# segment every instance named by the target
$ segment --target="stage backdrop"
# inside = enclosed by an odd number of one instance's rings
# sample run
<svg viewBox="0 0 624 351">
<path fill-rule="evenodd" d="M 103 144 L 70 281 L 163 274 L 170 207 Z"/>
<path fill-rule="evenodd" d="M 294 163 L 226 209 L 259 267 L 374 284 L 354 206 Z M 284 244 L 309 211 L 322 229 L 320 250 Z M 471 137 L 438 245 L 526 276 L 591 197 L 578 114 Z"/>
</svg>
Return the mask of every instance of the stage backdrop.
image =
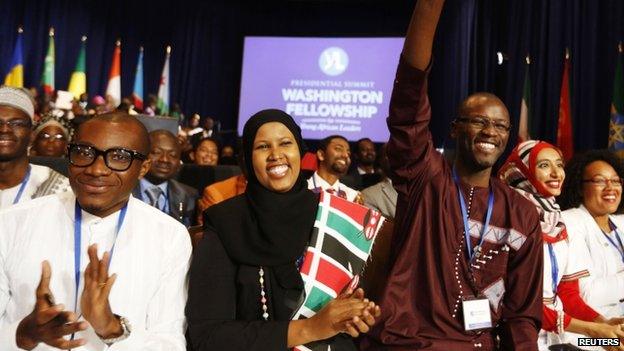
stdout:
<svg viewBox="0 0 624 351">
<path fill-rule="evenodd" d="M 115 39 L 122 39 L 122 95 L 131 94 L 139 45 L 145 46 L 145 92 L 156 92 L 167 44 L 173 45 L 171 61 L 172 102 L 180 102 L 186 114 L 196 112 L 213 116 L 222 122 L 223 129 L 236 130 L 244 36 L 381 37 L 404 36 L 415 1 L 389 0 L 298 1 L 272 0 L 251 2 L 239 0 L 190 1 L 155 1 L 119 0 L 97 1 L 53 0 L 2 0 L 0 4 L 0 71 L 3 76 L 8 69 L 18 25 L 24 25 L 24 62 L 26 85 L 39 85 L 49 26 L 56 27 L 56 86 L 65 90 L 76 59 L 82 34 L 87 34 L 87 67 L 88 87 L 90 95 L 101 94 L 105 89 Z M 528 53 L 532 58 L 531 73 L 534 122 L 532 126 L 533 136 L 552 141 L 556 135 L 564 47 L 570 47 L 572 68 L 571 75 L 572 110 L 576 149 L 582 149 L 607 146 L 609 114 L 618 42 L 624 38 L 624 0 L 534 0 L 512 1 L 488 0 L 447 0 L 437 34 L 429 88 L 433 112 L 432 131 L 437 146 L 448 146 L 448 125 L 455 116 L 456 105 L 471 92 L 482 90 L 492 91 L 502 97 L 509 107 L 516 133 L 524 74 L 524 59 Z M 501 66 L 496 63 L 496 54 L 500 50 L 506 58 Z"/>
<path fill-rule="evenodd" d="M 353 142 L 366 136 L 377 142 L 388 141 L 389 134 L 385 120 L 387 116 L 395 69 L 403 43 L 403 38 L 303 38 L 247 37 L 245 41 L 238 125 L 238 132 L 242 134 L 244 124 L 254 112 L 269 108 L 278 108 L 292 115 L 301 128 L 305 139 L 321 139 L 332 134 L 340 134 Z"/>
</svg>

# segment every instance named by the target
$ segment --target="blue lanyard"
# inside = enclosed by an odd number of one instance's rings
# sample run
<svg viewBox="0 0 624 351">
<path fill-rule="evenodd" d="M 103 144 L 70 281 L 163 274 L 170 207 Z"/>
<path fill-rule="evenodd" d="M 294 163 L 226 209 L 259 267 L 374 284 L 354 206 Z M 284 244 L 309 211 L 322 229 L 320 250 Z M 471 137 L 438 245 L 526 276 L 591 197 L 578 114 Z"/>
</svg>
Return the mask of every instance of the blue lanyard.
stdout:
<svg viewBox="0 0 624 351">
<path fill-rule="evenodd" d="M 557 289 L 558 283 L 557 285 L 558 275 L 558 264 L 554 249 L 551 243 L 546 244 L 548 247 L 551 264 L 551 274 L 552 282 L 553 300 L 556 296 Z"/>
<path fill-rule="evenodd" d="M 29 180 L 31 172 L 31 168 L 30 164 L 25 175 L 21 183 L 20 187 L 16 196 L 14 199 L 12 204 L 16 204 L 18 203 Z"/>
<path fill-rule="evenodd" d="M 77 200 L 75 206 L 74 233 L 74 258 L 75 294 L 75 298 L 74 313 L 77 309 L 78 299 L 78 291 L 80 283 L 81 253 L 81 234 L 82 214 L 82 210 Z M 116 227 L 115 238 L 110 253 L 108 265 L 110 267 L 118 235 L 123 224 L 127 210 L 128 204 L 126 203 L 122 208 L 119 215 Z"/>
<path fill-rule="evenodd" d="M 471 262 L 475 256 L 481 249 L 489 224 L 493 210 L 494 198 L 493 190 L 490 188 L 488 200 L 488 204 L 485 221 L 480 234 L 478 245 L 473 250 L 470 238 L 467 209 L 463 193 L 460 186 L 458 177 L 455 168 L 453 168 L 453 177 L 457 188 L 460 205 L 462 213 L 462 218 L 464 226 L 464 232 L 469 262 Z"/>
<path fill-rule="evenodd" d="M 611 228 L 611 229 L 615 231 L 615 236 L 618 242 L 619 246 L 610 238 L 608 234 L 603 232 L 603 234 L 606 238 L 616 249 L 620 255 L 622 259 L 623 263 L 624 261 L 624 246 L 620 238 L 619 233 L 617 226 L 610 220 L 609 219 L 609 224 Z"/>
</svg>

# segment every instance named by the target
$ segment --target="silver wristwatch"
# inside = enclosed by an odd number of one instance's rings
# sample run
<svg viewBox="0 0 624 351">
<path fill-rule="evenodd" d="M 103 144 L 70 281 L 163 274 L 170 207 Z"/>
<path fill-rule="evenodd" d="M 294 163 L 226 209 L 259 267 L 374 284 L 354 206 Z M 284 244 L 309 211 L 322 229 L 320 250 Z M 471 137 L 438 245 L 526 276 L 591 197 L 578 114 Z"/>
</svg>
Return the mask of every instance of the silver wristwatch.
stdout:
<svg viewBox="0 0 624 351">
<path fill-rule="evenodd" d="M 103 343 L 107 344 L 109 346 L 117 342 L 124 340 L 130 336 L 132 329 L 131 325 L 127 319 L 125 317 L 117 315 L 114 315 L 120 322 L 123 332 L 119 337 L 112 338 L 106 339 L 101 339 Z"/>
</svg>

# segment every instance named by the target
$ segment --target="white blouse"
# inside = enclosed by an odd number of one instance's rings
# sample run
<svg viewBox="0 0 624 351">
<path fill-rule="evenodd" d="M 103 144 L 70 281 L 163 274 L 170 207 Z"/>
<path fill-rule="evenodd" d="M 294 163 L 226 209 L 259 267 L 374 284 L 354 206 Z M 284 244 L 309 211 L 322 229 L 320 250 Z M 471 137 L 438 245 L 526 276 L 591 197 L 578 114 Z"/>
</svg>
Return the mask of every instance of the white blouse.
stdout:
<svg viewBox="0 0 624 351">
<path fill-rule="evenodd" d="M 582 245 L 577 236 L 571 236 L 568 229 L 568 239 L 551 244 L 556 262 L 556 287 L 563 281 L 571 281 L 589 276 L 589 271 L 585 265 L 585 261 L 576 259 L 583 251 Z M 544 257 L 543 280 L 543 302 L 545 306 L 556 311 L 563 311 L 563 304 L 558 295 L 556 297 L 553 290 L 553 268 L 551 254 L 547 243 L 545 241 L 543 245 Z M 548 346 L 553 344 L 566 343 L 575 338 L 569 333 L 559 334 L 540 330 L 538 341 L 538 346 L 539 350 L 548 350 Z"/>
<path fill-rule="evenodd" d="M 578 208 L 570 209 L 562 212 L 563 218 L 570 236 L 578 237 L 582 244 L 579 253 L 574 259 L 579 261 L 584 260 L 589 270 L 590 275 L 579 280 L 581 295 L 588 305 L 607 318 L 619 317 L 624 315 L 624 275 L 624 264 L 622 256 L 619 251 L 607 238 L 584 206 Z M 610 220 L 618 228 L 617 234 L 624 243 L 624 218 L 620 216 L 610 216 Z M 613 242 L 619 245 L 616 238 L 612 237 Z M 612 232 L 610 236 L 617 235 Z"/>
</svg>

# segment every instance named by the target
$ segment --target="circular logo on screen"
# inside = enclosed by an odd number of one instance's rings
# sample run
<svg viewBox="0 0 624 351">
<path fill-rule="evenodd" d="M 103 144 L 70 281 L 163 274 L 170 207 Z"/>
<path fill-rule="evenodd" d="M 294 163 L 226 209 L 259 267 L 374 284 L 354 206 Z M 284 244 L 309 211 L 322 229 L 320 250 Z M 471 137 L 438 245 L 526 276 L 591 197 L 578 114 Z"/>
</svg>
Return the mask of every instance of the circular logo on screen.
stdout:
<svg viewBox="0 0 624 351">
<path fill-rule="evenodd" d="M 349 58 L 346 52 L 342 48 L 336 47 L 329 47 L 322 52 L 319 58 L 319 66 L 322 71 L 326 74 L 332 76 L 336 76 L 341 74 L 345 71 L 348 66 Z"/>
</svg>

